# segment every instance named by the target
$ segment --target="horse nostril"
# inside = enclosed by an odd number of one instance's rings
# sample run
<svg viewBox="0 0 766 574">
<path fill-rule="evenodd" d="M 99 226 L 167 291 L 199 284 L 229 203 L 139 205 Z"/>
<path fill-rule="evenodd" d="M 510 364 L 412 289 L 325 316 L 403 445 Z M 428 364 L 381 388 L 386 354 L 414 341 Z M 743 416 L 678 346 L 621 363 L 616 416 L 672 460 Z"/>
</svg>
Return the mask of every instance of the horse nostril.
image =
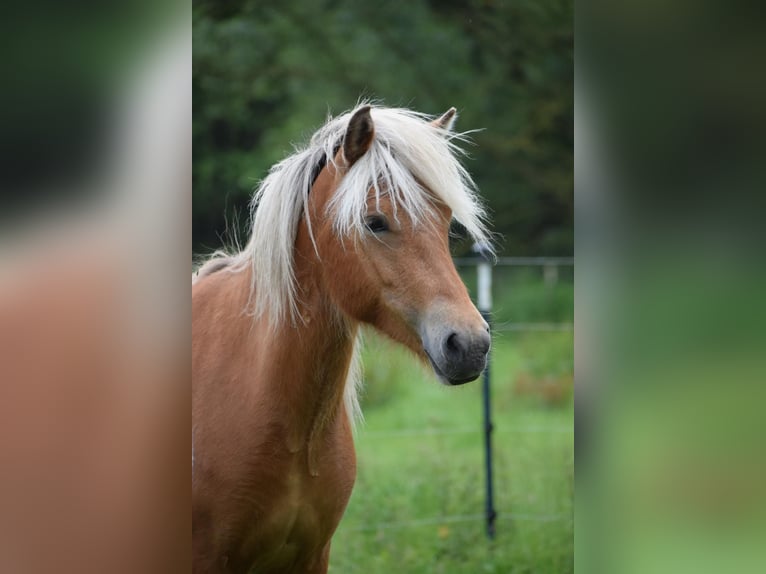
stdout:
<svg viewBox="0 0 766 574">
<path fill-rule="evenodd" d="M 454 355 L 459 354 L 461 350 L 458 339 L 458 334 L 454 332 L 447 337 L 445 343 L 445 347 L 448 355 Z"/>
</svg>

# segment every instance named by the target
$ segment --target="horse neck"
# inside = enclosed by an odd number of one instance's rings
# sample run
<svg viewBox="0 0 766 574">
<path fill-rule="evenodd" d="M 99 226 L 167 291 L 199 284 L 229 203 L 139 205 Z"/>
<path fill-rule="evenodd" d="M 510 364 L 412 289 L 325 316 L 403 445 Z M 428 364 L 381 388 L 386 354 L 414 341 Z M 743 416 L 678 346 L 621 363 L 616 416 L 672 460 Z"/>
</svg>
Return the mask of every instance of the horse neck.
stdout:
<svg viewBox="0 0 766 574">
<path fill-rule="evenodd" d="M 334 428 L 333 422 L 347 423 L 337 417 L 348 417 L 344 407 L 344 390 L 353 358 L 358 323 L 344 316 L 328 295 L 323 285 L 321 262 L 317 258 L 304 225 L 300 225 L 296 243 L 295 260 L 295 276 L 299 285 L 298 315 L 293 322 L 289 320 L 277 327 L 271 338 L 271 353 L 278 358 L 280 387 L 283 399 L 289 404 L 287 428 L 291 429 L 288 443 L 290 450 L 296 452 L 304 448 L 308 451 L 310 472 L 316 474 L 315 456 L 327 433 Z"/>
</svg>

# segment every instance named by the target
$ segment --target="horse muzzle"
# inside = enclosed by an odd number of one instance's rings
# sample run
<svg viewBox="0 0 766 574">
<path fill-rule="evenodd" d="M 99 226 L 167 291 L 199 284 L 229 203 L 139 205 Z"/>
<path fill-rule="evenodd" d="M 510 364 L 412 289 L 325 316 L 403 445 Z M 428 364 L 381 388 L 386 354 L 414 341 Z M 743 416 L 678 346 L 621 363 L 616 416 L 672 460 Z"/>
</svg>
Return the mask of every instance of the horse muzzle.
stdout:
<svg viewBox="0 0 766 574">
<path fill-rule="evenodd" d="M 473 325 L 463 326 L 451 325 L 447 322 L 437 321 L 426 321 L 421 326 L 420 333 L 424 351 L 440 381 L 448 386 L 461 385 L 474 380 L 482 373 L 486 366 L 491 340 L 488 324 L 477 314 L 478 321 L 472 321 Z"/>
</svg>

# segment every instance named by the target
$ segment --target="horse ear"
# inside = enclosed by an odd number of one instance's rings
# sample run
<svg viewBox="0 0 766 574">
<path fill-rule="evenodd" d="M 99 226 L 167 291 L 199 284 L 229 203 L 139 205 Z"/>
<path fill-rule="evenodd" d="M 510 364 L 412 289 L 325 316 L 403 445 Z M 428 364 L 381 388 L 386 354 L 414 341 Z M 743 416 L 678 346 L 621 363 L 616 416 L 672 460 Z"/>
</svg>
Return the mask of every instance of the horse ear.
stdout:
<svg viewBox="0 0 766 574">
<path fill-rule="evenodd" d="M 367 105 L 362 107 L 354 113 L 349 122 L 343 141 L 343 153 L 349 168 L 367 152 L 371 145 L 374 137 L 374 125 L 370 114 L 371 106 Z"/>
<path fill-rule="evenodd" d="M 436 119 L 431 122 L 433 126 L 447 131 L 451 131 L 457 118 L 457 113 L 456 108 L 452 107 L 443 114 L 443 115 Z"/>
</svg>

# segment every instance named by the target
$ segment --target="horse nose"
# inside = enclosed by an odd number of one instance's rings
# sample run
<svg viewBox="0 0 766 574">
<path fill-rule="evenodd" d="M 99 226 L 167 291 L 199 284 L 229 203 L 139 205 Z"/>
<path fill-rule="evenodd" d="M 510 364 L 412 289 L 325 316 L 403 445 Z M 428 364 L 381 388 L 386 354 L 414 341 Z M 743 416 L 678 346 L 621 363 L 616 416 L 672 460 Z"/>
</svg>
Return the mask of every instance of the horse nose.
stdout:
<svg viewBox="0 0 766 574">
<path fill-rule="evenodd" d="M 467 376 L 474 374 L 477 376 L 483 370 L 491 341 L 488 326 L 478 331 L 452 331 L 445 337 L 443 345 L 443 354 L 452 371 Z"/>
</svg>

